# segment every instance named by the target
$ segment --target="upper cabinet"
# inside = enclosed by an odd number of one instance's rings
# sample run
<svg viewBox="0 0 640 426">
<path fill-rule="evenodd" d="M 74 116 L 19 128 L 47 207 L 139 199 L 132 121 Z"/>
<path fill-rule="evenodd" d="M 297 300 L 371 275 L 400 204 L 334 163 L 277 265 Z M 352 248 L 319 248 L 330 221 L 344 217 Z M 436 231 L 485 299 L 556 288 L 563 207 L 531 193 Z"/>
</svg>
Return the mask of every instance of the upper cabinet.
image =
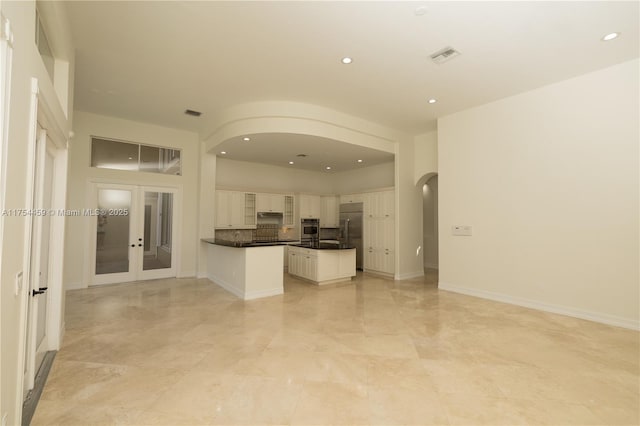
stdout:
<svg viewBox="0 0 640 426">
<path fill-rule="evenodd" d="M 320 218 L 321 214 L 321 196 L 302 194 L 298 196 L 299 215 L 300 219 L 313 218 Z"/>
<path fill-rule="evenodd" d="M 395 215 L 395 198 L 393 190 L 374 192 L 364 194 L 364 206 L 365 216 L 372 218 L 393 218 Z"/>
<path fill-rule="evenodd" d="M 256 194 L 236 191 L 230 191 L 216 190 L 216 213 L 215 224 L 216 228 L 250 228 L 255 227 L 255 200 Z"/>
<path fill-rule="evenodd" d="M 339 197 L 335 196 L 321 196 L 320 226 L 326 228 L 339 228 Z"/>
<path fill-rule="evenodd" d="M 256 212 L 278 212 L 285 213 L 285 196 L 281 194 L 276 194 L 258 193 L 256 203 Z"/>
<path fill-rule="evenodd" d="M 289 226 L 294 227 L 294 196 L 290 195 L 284 195 L 284 203 L 283 226 Z"/>
<path fill-rule="evenodd" d="M 349 203 L 360 203 L 364 202 L 364 194 L 349 194 L 345 195 L 341 195 L 340 198 L 340 204 Z"/>
</svg>

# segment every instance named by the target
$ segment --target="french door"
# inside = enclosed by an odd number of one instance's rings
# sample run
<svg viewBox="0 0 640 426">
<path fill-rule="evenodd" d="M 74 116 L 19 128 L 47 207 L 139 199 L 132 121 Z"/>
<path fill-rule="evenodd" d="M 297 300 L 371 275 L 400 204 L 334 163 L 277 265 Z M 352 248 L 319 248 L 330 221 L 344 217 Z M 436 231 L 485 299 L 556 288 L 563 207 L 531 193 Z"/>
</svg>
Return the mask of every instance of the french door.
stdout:
<svg viewBox="0 0 640 426">
<path fill-rule="evenodd" d="M 91 216 L 92 241 L 91 284 L 95 285 L 171 277 L 176 277 L 177 251 L 176 236 L 180 202 L 180 192 L 175 188 L 94 183 L 92 193 L 93 207 L 83 214 Z"/>
</svg>

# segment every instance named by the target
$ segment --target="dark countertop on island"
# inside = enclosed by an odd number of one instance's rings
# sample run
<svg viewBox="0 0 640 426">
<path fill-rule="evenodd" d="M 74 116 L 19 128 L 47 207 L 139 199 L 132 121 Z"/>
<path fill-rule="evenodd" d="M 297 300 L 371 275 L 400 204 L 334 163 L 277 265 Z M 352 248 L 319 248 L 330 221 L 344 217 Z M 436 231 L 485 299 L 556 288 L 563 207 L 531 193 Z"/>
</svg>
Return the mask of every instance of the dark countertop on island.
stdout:
<svg viewBox="0 0 640 426">
<path fill-rule="evenodd" d="M 291 246 L 296 247 L 312 249 L 317 250 L 340 250 L 355 249 L 355 247 L 340 243 L 339 244 L 333 243 L 316 243 L 311 245 L 307 244 L 290 244 Z"/>
<path fill-rule="evenodd" d="M 201 241 L 206 243 L 224 246 L 231 247 L 243 248 L 256 247 L 281 246 L 297 242 L 297 240 L 284 240 L 269 242 L 253 242 L 231 241 L 212 238 L 202 238 Z"/>
</svg>

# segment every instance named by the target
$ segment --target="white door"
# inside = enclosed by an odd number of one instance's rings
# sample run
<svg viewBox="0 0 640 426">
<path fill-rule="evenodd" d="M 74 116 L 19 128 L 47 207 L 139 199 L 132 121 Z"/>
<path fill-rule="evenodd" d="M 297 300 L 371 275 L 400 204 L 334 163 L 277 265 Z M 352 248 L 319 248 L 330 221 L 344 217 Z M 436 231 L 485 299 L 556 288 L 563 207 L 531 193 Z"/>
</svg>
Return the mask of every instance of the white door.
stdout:
<svg viewBox="0 0 640 426">
<path fill-rule="evenodd" d="M 178 199 L 179 193 L 175 188 L 166 188 L 108 184 L 94 184 L 92 198 L 94 207 L 86 213 L 91 215 L 93 261 L 91 266 L 92 284 L 97 285 L 176 276 L 176 231 Z"/>
<path fill-rule="evenodd" d="M 51 217 L 49 213 L 52 209 L 54 175 L 55 147 L 42 128 L 38 125 L 38 138 L 36 144 L 35 178 L 34 183 L 35 187 L 33 204 L 34 208 L 31 216 L 32 222 L 31 254 L 29 288 L 27 342 L 25 357 L 25 369 L 24 392 L 25 396 L 33 387 L 35 377 L 49 348 L 47 337 L 47 323 L 49 299 L 47 291 L 49 284 L 51 229 Z"/>
</svg>

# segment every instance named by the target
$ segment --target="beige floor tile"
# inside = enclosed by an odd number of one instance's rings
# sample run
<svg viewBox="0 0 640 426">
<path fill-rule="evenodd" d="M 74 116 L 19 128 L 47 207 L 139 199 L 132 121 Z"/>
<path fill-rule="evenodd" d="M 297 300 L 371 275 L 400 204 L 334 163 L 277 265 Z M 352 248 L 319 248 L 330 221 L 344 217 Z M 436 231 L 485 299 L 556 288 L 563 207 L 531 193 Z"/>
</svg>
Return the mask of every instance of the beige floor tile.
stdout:
<svg viewBox="0 0 640 426">
<path fill-rule="evenodd" d="M 349 283 L 322 288 L 285 276 L 285 295 L 244 302 L 205 279 L 169 279 L 75 290 L 67 293 L 65 341 L 54 362 L 32 425 L 103 425 L 322 424 L 579 425 L 640 425 L 640 333 L 633 331 L 437 290 L 437 274 L 432 270 L 424 279 L 396 281 L 360 273 Z"/>
<path fill-rule="evenodd" d="M 368 402 L 366 386 L 326 382 L 306 382 L 291 421 L 291 425 L 363 425 L 371 423 L 371 413 Z"/>
<path fill-rule="evenodd" d="M 417 390 L 411 387 L 406 387 L 401 382 L 395 386 L 387 387 L 370 387 L 368 391 L 371 414 L 371 423 L 379 425 L 448 425 L 449 421 L 445 410 L 440 401 L 439 395 L 433 391 Z"/>
<path fill-rule="evenodd" d="M 280 379 L 256 377 L 247 377 L 238 388 L 237 388 L 224 399 L 216 411 L 216 416 L 212 424 L 289 424 L 302 392 L 303 386 L 302 382 L 291 379 Z"/>
</svg>

